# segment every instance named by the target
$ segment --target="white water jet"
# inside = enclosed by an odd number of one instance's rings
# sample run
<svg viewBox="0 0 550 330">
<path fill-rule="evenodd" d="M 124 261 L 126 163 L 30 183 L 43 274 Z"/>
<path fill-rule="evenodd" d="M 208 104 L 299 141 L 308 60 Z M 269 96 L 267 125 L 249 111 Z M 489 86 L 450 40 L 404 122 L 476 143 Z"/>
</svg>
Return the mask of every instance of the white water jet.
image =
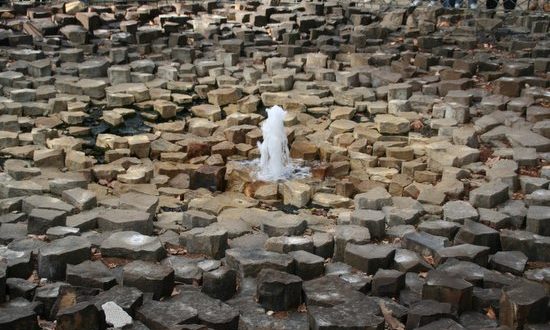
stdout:
<svg viewBox="0 0 550 330">
<path fill-rule="evenodd" d="M 286 178 L 292 170 L 290 164 L 288 144 L 287 138 L 284 126 L 284 120 L 286 113 L 280 106 L 275 106 L 266 109 L 268 117 L 262 125 L 263 143 L 258 141 L 258 146 L 261 155 L 260 160 L 260 168 L 257 176 L 262 180 L 273 181 Z"/>
</svg>

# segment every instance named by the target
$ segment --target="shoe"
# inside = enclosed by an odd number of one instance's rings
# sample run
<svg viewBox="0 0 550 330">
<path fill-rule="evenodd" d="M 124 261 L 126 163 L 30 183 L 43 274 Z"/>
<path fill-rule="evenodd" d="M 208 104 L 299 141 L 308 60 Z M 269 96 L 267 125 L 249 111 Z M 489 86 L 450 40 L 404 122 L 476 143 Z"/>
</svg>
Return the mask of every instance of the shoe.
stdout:
<svg viewBox="0 0 550 330">
<path fill-rule="evenodd" d="M 461 8 L 461 4 L 459 3 L 455 3 L 454 8 L 456 9 L 460 9 Z"/>
<path fill-rule="evenodd" d="M 477 8 L 477 4 L 475 3 L 471 3 L 469 6 L 470 9 L 472 10 L 476 10 Z"/>
<path fill-rule="evenodd" d="M 411 4 L 411 6 L 417 7 L 417 6 L 421 5 L 422 1 L 423 0 L 414 0 Z"/>
</svg>

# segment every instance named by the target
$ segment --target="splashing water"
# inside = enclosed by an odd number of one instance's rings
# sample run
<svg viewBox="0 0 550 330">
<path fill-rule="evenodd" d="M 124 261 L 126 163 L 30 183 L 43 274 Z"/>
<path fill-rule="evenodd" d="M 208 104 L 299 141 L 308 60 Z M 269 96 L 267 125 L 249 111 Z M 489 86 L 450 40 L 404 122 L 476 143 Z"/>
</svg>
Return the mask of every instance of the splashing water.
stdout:
<svg viewBox="0 0 550 330">
<path fill-rule="evenodd" d="M 262 124 L 263 143 L 258 142 L 258 146 L 261 155 L 260 160 L 260 169 L 258 175 L 260 179 L 272 181 L 282 179 L 289 170 L 289 154 L 288 143 L 284 125 L 284 119 L 287 112 L 277 105 L 267 109 L 268 119 Z"/>
<path fill-rule="evenodd" d="M 268 117 L 262 125 L 263 142 L 258 142 L 258 148 L 260 152 L 260 158 L 248 161 L 243 161 L 237 162 L 242 166 L 249 168 L 257 179 L 265 181 L 273 181 L 306 178 L 310 176 L 310 168 L 304 165 L 302 160 L 294 160 L 290 158 L 287 138 L 284 125 L 284 120 L 286 113 L 280 106 L 274 106 L 271 108 L 266 109 Z"/>
</svg>

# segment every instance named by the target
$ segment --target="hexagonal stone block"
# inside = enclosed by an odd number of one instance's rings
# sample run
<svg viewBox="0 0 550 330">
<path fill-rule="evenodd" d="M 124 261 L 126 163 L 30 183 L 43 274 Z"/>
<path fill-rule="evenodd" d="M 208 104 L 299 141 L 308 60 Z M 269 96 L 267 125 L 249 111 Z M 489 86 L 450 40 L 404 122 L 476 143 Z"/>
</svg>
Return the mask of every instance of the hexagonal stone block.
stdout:
<svg viewBox="0 0 550 330">
<path fill-rule="evenodd" d="M 376 187 L 364 193 L 357 194 L 354 199 L 356 209 L 366 209 L 381 210 L 383 206 L 388 206 L 392 205 L 392 197 L 387 191 L 387 190 L 381 187 Z"/>
<path fill-rule="evenodd" d="M 153 222 L 149 213 L 141 211 L 116 209 L 111 209 L 107 211 L 99 213 L 97 220 L 98 227 L 103 231 L 116 231 L 120 230 L 127 231 L 135 231 L 146 236 L 152 234 L 153 228 Z"/>
<path fill-rule="evenodd" d="M 345 253 L 347 245 L 352 243 L 361 245 L 362 244 L 366 244 L 370 242 L 370 233 L 368 229 L 364 227 L 355 225 L 337 225 L 335 228 L 334 238 L 335 242 L 334 256 L 333 259 L 337 261 L 343 260 Z"/>
<path fill-rule="evenodd" d="M 227 247 L 228 231 L 216 224 L 205 227 L 198 227 L 182 233 L 180 237 L 180 244 L 186 247 L 187 251 L 190 253 L 201 253 L 217 259 L 222 258 L 225 254 Z"/>
<path fill-rule="evenodd" d="M 150 262 L 135 260 L 123 267 L 123 282 L 125 286 L 134 287 L 144 292 L 151 292 L 153 295 L 153 299 L 157 300 L 163 297 L 169 297 L 172 293 L 174 285 L 174 271 L 170 266 L 160 265 Z"/>
<path fill-rule="evenodd" d="M 38 255 L 38 272 L 39 276 L 47 278 L 51 280 L 58 280 L 65 279 L 66 275 L 66 270 L 67 264 L 78 264 L 91 258 L 91 245 L 87 239 L 75 236 L 70 236 L 56 240 L 40 248 Z"/>
<path fill-rule="evenodd" d="M 405 286 L 405 273 L 396 270 L 386 269 L 379 269 L 375 274 L 372 281 L 372 293 L 377 296 L 384 297 L 398 297 L 400 292 Z"/>
<path fill-rule="evenodd" d="M 258 301 L 266 310 L 283 311 L 296 307 L 301 303 L 302 281 L 300 277 L 272 269 L 264 269 L 259 272 L 257 279 L 258 283 L 257 288 L 257 295 Z"/>
<path fill-rule="evenodd" d="M 289 272 L 293 272 L 293 258 L 288 255 L 257 249 L 234 248 L 232 249 L 226 250 L 226 261 L 228 266 L 238 271 L 244 277 L 255 277 L 263 268 L 269 268 Z"/>
<path fill-rule="evenodd" d="M 101 242 L 100 249 L 103 257 L 111 257 L 127 259 L 154 261 L 160 261 L 166 254 L 162 244 L 158 237 L 148 236 L 132 231 L 123 231 L 114 233 Z"/>
<path fill-rule="evenodd" d="M 324 259 L 314 254 L 304 251 L 294 251 L 289 253 L 294 259 L 295 274 L 304 280 L 309 280 L 323 275 L 325 270 L 324 265 Z"/>
<path fill-rule="evenodd" d="M 236 292 L 237 288 L 237 272 L 234 270 L 227 267 L 221 267 L 217 269 L 209 272 L 203 272 L 202 292 L 213 298 L 225 301 L 233 297 Z"/>
<path fill-rule="evenodd" d="M 471 309 L 472 301 L 473 285 L 470 283 L 460 278 L 451 276 L 447 272 L 443 272 L 434 270 L 429 272 L 424 286 L 422 290 L 422 299 L 430 299 L 450 304 L 460 312 L 461 312 Z"/>
<path fill-rule="evenodd" d="M 526 255 L 520 251 L 499 251 L 492 256 L 490 262 L 491 268 L 504 273 L 510 273 L 518 276 L 522 275 L 527 263 L 528 259 Z"/>
<path fill-rule="evenodd" d="M 351 215 L 351 223 L 355 225 L 363 226 L 368 228 L 370 235 L 374 238 L 382 238 L 385 236 L 386 216 L 383 212 L 374 210 L 363 210 L 355 210 Z"/>
<path fill-rule="evenodd" d="M 100 261 L 93 261 L 88 260 L 76 265 L 67 265 L 66 274 L 66 281 L 70 284 L 76 286 L 81 286 L 93 288 L 98 288 L 102 290 L 107 290 L 116 285 L 117 283 L 114 273 Z"/>
<path fill-rule="evenodd" d="M 446 203 L 443 207 L 443 219 L 447 221 L 457 222 L 461 224 L 467 219 L 472 220 L 477 220 L 479 217 L 478 211 L 468 202 L 464 201 L 451 201 Z"/>
<path fill-rule="evenodd" d="M 493 182 L 486 183 L 475 189 L 470 192 L 470 197 L 469 202 L 475 207 L 489 208 L 493 208 L 502 203 L 507 201 L 509 197 L 508 192 L 508 185 L 499 181 L 491 181 Z"/>
<path fill-rule="evenodd" d="M 550 236 L 550 207 L 546 206 L 539 206 L 533 205 L 528 208 L 526 219 L 526 230 L 536 234 L 546 236 Z"/>
<path fill-rule="evenodd" d="M 395 248 L 389 245 L 377 245 L 373 244 L 359 245 L 350 243 L 346 245 L 344 262 L 368 274 L 373 274 L 381 268 L 388 268 L 393 260 L 395 253 Z"/>
<path fill-rule="evenodd" d="M 539 284 L 529 283 L 523 283 L 520 285 L 510 286 L 503 289 L 500 301 L 499 321 L 501 325 L 507 326 L 513 329 L 518 329 L 522 328 L 528 323 L 541 323 L 546 321 L 548 317 L 547 308 L 549 296 L 545 294 L 545 290 L 543 286 Z"/>
<path fill-rule="evenodd" d="M 500 249 L 500 241 L 499 232 L 491 228 L 480 223 L 469 220 L 466 220 L 464 224 L 457 233 L 455 237 L 455 244 L 463 243 L 467 243 L 477 245 L 490 247 L 490 253 L 494 253 Z"/>
<path fill-rule="evenodd" d="M 450 258 L 455 258 L 455 259 L 473 262 L 482 266 L 487 266 L 488 258 L 490 250 L 489 247 L 469 244 L 460 244 L 450 247 L 446 247 L 441 249 L 437 251 L 434 258 L 437 264 L 441 264 Z"/>
</svg>

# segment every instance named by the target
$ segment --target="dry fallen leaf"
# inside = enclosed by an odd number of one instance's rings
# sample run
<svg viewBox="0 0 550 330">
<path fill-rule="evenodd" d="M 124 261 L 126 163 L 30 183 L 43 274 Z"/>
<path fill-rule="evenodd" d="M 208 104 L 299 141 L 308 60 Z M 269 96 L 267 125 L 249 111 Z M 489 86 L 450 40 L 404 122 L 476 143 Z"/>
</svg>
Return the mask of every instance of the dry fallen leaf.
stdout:
<svg viewBox="0 0 550 330">
<path fill-rule="evenodd" d="M 423 257 L 425 261 L 429 263 L 430 265 L 434 265 L 435 263 L 435 262 L 432 256 L 425 256 Z"/>
<path fill-rule="evenodd" d="M 288 317 L 288 312 L 286 311 L 281 311 L 273 313 L 273 317 L 279 319 L 283 319 Z"/>
<path fill-rule="evenodd" d="M 498 156 L 494 157 L 492 157 L 488 158 L 486 162 L 484 163 L 489 167 L 493 167 L 500 159 L 500 157 Z"/>
<path fill-rule="evenodd" d="M 180 290 L 174 287 L 174 288 L 171 294 L 172 297 L 175 296 L 179 295 L 181 292 Z"/>
<path fill-rule="evenodd" d="M 391 311 L 388 309 L 383 301 L 382 300 L 379 304 L 382 313 L 388 327 L 393 330 L 404 330 L 405 328 L 404 324 L 399 321 L 398 319 L 393 316 Z"/>
<path fill-rule="evenodd" d="M 297 309 L 297 310 L 299 313 L 303 313 L 307 312 L 307 307 L 304 303 L 300 305 L 299 305 Z"/>
<path fill-rule="evenodd" d="M 423 127 L 424 129 L 424 125 L 422 121 L 418 119 L 415 119 L 410 125 L 411 128 L 415 131 L 420 131 Z"/>
<path fill-rule="evenodd" d="M 496 314 L 494 310 L 490 305 L 487 309 L 487 310 L 486 314 L 488 318 L 492 320 L 496 320 Z"/>
</svg>

